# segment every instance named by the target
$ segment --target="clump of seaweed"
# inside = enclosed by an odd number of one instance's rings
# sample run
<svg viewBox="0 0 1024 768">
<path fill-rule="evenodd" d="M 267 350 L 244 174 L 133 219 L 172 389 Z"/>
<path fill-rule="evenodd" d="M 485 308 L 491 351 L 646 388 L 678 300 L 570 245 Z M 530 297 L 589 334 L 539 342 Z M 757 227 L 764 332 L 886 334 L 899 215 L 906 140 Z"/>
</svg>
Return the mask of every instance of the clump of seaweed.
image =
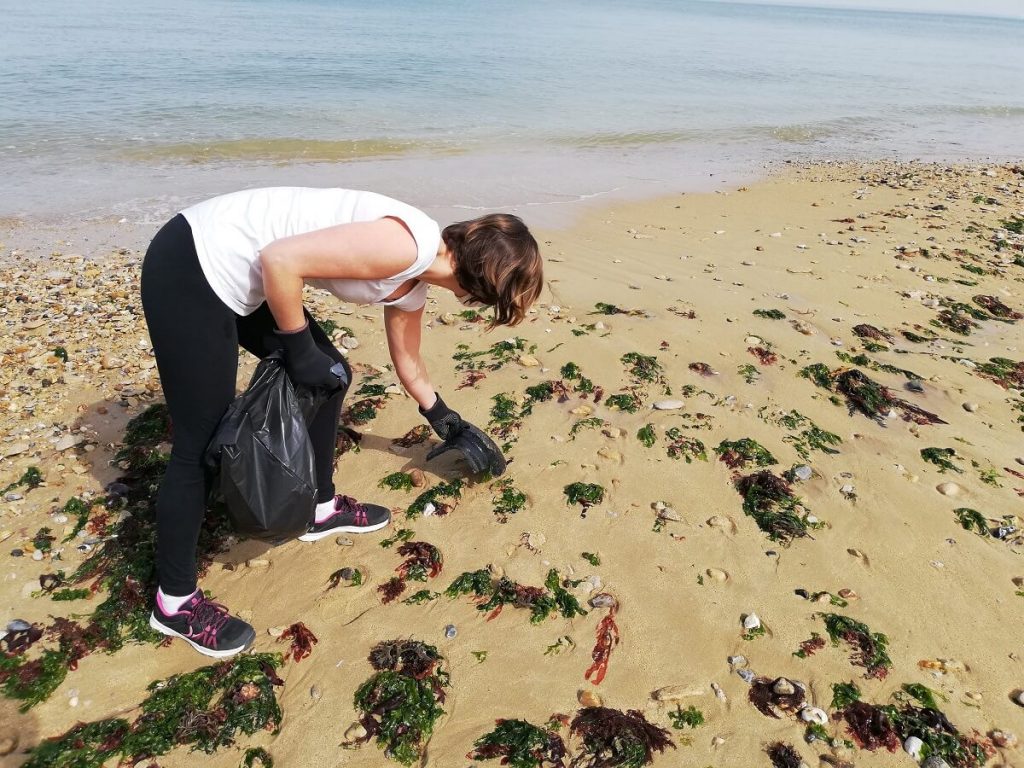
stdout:
<svg viewBox="0 0 1024 768">
<path fill-rule="evenodd" d="M 704 362 L 693 362 L 688 365 L 688 369 L 702 376 L 709 376 L 716 375 L 717 372 L 708 364 Z"/>
<path fill-rule="evenodd" d="M 292 641 L 289 650 L 285 658 L 291 657 L 296 663 L 311 655 L 313 646 L 319 641 L 315 634 L 302 622 L 296 622 L 285 629 L 279 638 L 278 642 Z"/>
<path fill-rule="evenodd" d="M 348 567 L 344 567 L 337 570 L 330 575 L 328 581 L 328 585 L 325 591 L 329 591 L 335 589 L 340 585 L 342 581 L 347 581 L 350 587 L 360 586 L 363 582 L 363 574 L 358 568 Z"/>
<path fill-rule="evenodd" d="M 797 498 L 791 491 L 789 482 L 784 478 L 776 475 L 767 469 L 749 475 L 738 477 L 735 481 L 735 486 L 743 498 L 743 509 L 746 514 L 754 519 L 761 530 L 767 533 L 770 539 L 788 545 L 795 539 L 809 536 L 808 530 L 821 524 L 808 522 L 804 509 Z"/>
<path fill-rule="evenodd" d="M 639 441 L 647 448 L 653 447 L 657 439 L 654 427 L 652 424 L 647 424 L 638 430 L 636 436 Z"/>
<path fill-rule="evenodd" d="M 599 623 L 596 629 L 596 641 L 592 653 L 592 664 L 586 671 L 584 677 L 594 685 L 599 685 L 606 676 L 611 654 L 620 641 L 620 634 L 615 619 L 618 608 L 618 602 L 609 593 L 599 593 L 593 600 L 592 605 L 596 604 L 597 597 L 605 596 L 602 600 L 609 600 L 608 612 Z"/>
<path fill-rule="evenodd" d="M 732 469 L 743 469 L 750 465 L 761 467 L 777 464 L 775 457 L 765 448 L 753 439 L 744 437 L 736 441 L 723 440 L 714 450 L 720 460 Z"/>
<path fill-rule="evenodd" d="M 750 364 L 742 364 L 738 366 L 738 372 L 747 384 L 754 384 L 760 377 L 760 373 L 754 365 Z"/>
<path fill-rule="evenodd" d="M 563 491 L 567 499 L 567 504 L 579 504 L 583 506 L 584 510 L 592 506 L 602 503 L 605 493 L 605 489 L 598 484 L 590 483 L 575 482 L 564 487 Z"/>
<path fill-rule="evenodd" d="M 510 515 L 515 514 L 525 508 L 527 501 L 526 495 L 514 486 L 513 478 L 505 477 L 492 484 L 491 489 L 495 494 L 492 498 L 493 511 L 499 523 L 507 523 Z"/>
<path fill-rule="evenodd" d="M 399 576 L 395 576 L 377 587 L 377 590 L 380 594 L 382 603 L 387 604 L 398 598 L 406 590 L 406 581 Z"/>
<path fill-rule="evenodd" d="M 639 768 L 651 764 L 655 752 L 662 753 L 669 747 L 675 748 L 668 730 L 647 721 L 642 712 L 635 710 L 622 711 L 604 707 L 587 707 L 578 711 L 570 726 L 570 733 L 582 741 L 581 749 L 571 763 L 569 768 Z"/>
<path fill-rule="evenodd" d="M 471 572 L 465 572 L 455 579 L 444 592 L 447 597 L 454 598 L 467 594 L 475 597 L 477 610 L 488 612 L 486 621 L 491 621 L 498 616 L 506 605 L 531 611 L 531 624 L 540 624 L 557 610 L 564 618 L 569 619 L 586 614 L 575 597 L 562 586 L 556 570 L 552 569 L 548 572 L 544 588 L 522 585 L 504 576 L 494 580 L 487 568 Z"/>
<path fill-rule="evenodd" d="M 978 364 L 976 369 L 979 375 L 989 379 L 1005 389 L 1024 389 L 1024 361 L 1014 361 L 1008 358 L 994 357 L 988 362 Z"/>
<path fill-rule="evenodd" d="M 258 762 L 261 768 L 273 768 L 274 764 L 272 757 L 267 750 L 261 747 L 253 747 L 246 750 L 243 756 L 242 764 L 243 768 L 252 768 Z"/>
<path fill-rule="evenodd" d="M 387 475 L 378 482 L 378 487 L 384 489 L 410 491 L 414 487 L 411 475 L 407 472 L 397 471 Z"/>
<path fill-rule="evenodd" d="M 755 309 L 752 314 L 766 319 L 777 320 L 785 319 L 785 315 L 781 310 L 775 309 Z"/>
<path fill-rule="evenodd" d="M 971 319 L 970 316 L 962 312 L 951 309 L 943 309 L 938 313 L 936 318 L 930 321 L 933 326 L 946 328 L 954 333 L 964 336 L 970 335 L 973 330 L 980 327 L 978 323 Z"/>
<path fill-rule="evenodd" d="M 928 447 L 920 450 L 920 454 L 923 460 L 939 467 L 939 472 L 944 474 L 947 470 L 959 473 L 963 473 L 962 469 L 949 460 L 957 456 L 956 451 L 952 448 L 946 448 Z"/>
<path fill-rule="evenodd" d="M 958 522 L 964 530 L 973 531 L 983 537 L 988 537 L 990 532 L 987 520 L 979 511 L 970 508 L 962 507 L 954 510 L 954 514 Z"/>
<path fill-rule="evenodd" d="M 850 412 L 858 411 L 881 424 L 892 409 L 901 412 L 903 419 L 920 425 L 931 424 L 943 424 L 947 423 L 936 415 L 893 395 L 890 390 L 874 381 L 857 369 L 849 369 L 835 374 L 835 389 L 847 398 Z"/>
<path fill-rule="evenodd" d="M 524 338 L 515 337 L 495 343 L 487 349 L 471 353 L 469 346 L 465 344 L 459 344 L 456 352 L 453 356 L 453 360 L 457 361 L 456 370 L 463 371 L 481 370 L 496 371 L 524 354 L 533 354 L 536 350 L 536 345 L 530 345 Z"/>
<path fill-rule="evenodd" d="M 165 754 L 177 745 L 188 745 L 208 753 L 233 744 L 239 734 L 250 735 L 262 730 L 277 732 L 283 716 L 273 688 L 284 684 L 275 671 L 283 661 L 277 654 L 243 654 L 226 661 L 149 684 L 150 695 L 141 705 L 142 714 L 132 723 L 120 718 L 78 724 L 63 735 L 43 742 L 33 749 L 23 768 L 51 768 L 55 766 L 99 766 L 120 755 L 122 763 L 133 764 Z"/>
<path fill-rule="evenodd" d="M 433 505 L 435 515 L 442 516 L 448 514 L 455 509 L 461 496 L 463 481 L 457 479 L 439 483 L 432 488 L 420 494 L 406 510 L 406 519 L 414 519 L 425 513 L 428 504 Z"/>
<path fill-rule="evenodd" d="M 595 303 L 595 310 L 589 314 L 597 314 L 609 316 L 623 314 L 629 316 L 645 316 L 645 311 L 638 309 L 623 309 L 613 304 L 602 302 Z"/>
<path fill-rule="evenodd" d="M 668 440 L 667 454 L 670 458 L 677 459 L 683 458 L 689 464 L 695 459 L 707 462 L 707 455 L 705 445 L 701 440 L 683 435 L 678 427 L 672 427 L 665 433 Z"/>
<path fill-rule="evenodd" d="M 760 676 L 754 679 L 748 692 L 748 700 L 763 715 L 776 719 L 780 719 L 785 715 L 795 715 L 804 705 L 806 701 L 806 690 L 802 684 L 793 683 L 781 678 L 771 678 Z M 789 683 L 785 688 L 779 684 L 784 682 Z M 791 693 L 783 692 L 792 689 Z"/>
<path fill-rule="evenodd" d="M 825 640 L 817 632 L 812 632 L 812 637 L 801 642 L 797 651 L 792 654 L 796 657 L 802 659 L 812 656 L 818 651 L 824 648 L 826 644 Z"/>
<path fill-rule="evenodd" d="M 444 713 L 445 688 L 449 685 L 449 675 L 443 668 L 443 658 L 435 647 L 415 640 L 399 640 L 379 643 L 370 651 L 369 662 L 376 672 L 358 688 L 354 696 L 354 706 L 361 714 L 360 723 L 367 733 L 358 742 L 375 739 L 388 757 L 404 765 L 412 765 L 421 759 L 437 721 Z"/>
<path fill-rule="evenodd" d="M 778 360 L 777 354 L 771 350 L 770 346 L 763 345 L 749 346 L 747 351 L 758 359 L 759 363 L 763 366 L 767 366 L 774 365 Z"/>
<path fill-rule="evenodd" d="M 376 418 L 378 412 L 385 404 L 387 398 L 379 397 L 371 397 L 357 400 L 345 408 L 341 416 L 341 422 L 346 425 L 361 426 Z"/>
<path fill-rule="evenodd" d="M 837 710 L 842 710 L 846 708 L 851 704 L 860 700 L 861 695 L 859 689 L 853 681 L 844 683 L 835 683 L 832 685 L 833 697 L 831 707 Z"/>
<path fill-rule="evenodd" d="M 1011 322 L 1024 318 L 1024 314 L 1013 310 L 997 297 L 989 295 L 976 295 L 972 299 L 976 304 L 985 310 L 995 318 L 1006 321 Z"/>
<path fill-rule="evenodd" d="M 408 541 L 400 546 L 396 551 L 406 559 L 395 569 L 401 578 L 414 581 L 425 581 L 429 578 L 433 578 L 440 574 L 443 567 L 443 559 L 439 550 L 433 545 L 426 542 L 416 541 Z"/>
<path fill-rule="evenodd" d="M 702 712 L 694 706 L 690 706 L 685 710 L 681 709 L 681 705 L 677 705 L 676 710 L 668 713 L 668 716 L 673 728 L 678 729 L 688 728 L 693 729 L 698 727 L 703 724 L 705 720 Z"/>
<path fill-rule="evenodd" d="M 427 441 L 431 435 L 431 428 L 427 425 L 421 424 L 411 429 L 404 435 L 391 441 L 392 445 L 404 448 L 409 448 Z"/>
<path fill-rule="evenodd" d="M 627 392 L 611 395 L 606 398 L 606 406 L 613 408 L 629 413 L 636 413 L 642 405 L 642 400 L 639 395 L 634 392 Z"/>
<path fill-rule="evenodd" d="M 29 466 L 19 479 L 11 483 L 0 491 L 0 496 L 4 496 L 17 488 L 24 487 L 27 491 L 32 490 L 39 486 L 43 481 L 43 477 L 39 469 L 34 466 Z"/>
<path fill-rule="evenodd" d="M 501 765 L 509 765 L 515 768 L 565 768 L 566 748 L 561 736 L 554 730 L 533 725 L 527 721 L 515 719 L 510 720 L 498 719 L 494 729 L 474 742 L 474 749 L 466 755 L 468 760 L 481 761 L 501 758 Z"/>
<path fill-rule="evenodd" d="M 560 374 L 563 379 L 575 382 L 573 391 L 585 394 L 594 393 L 596 388 L 593 382 L 582 374 L 582 371 L 578 365 L 572 362 L 567 362 L 560 370 Z"/>
<path fill-rule="evenodd" d="M 576 435 L 583 429 L 594 429 L 603 427 L 607 425 L 606 421 L 598 417 L 591 417 L 578 420 L 573 424 L 569 431 L 570 439 L 575 440 Z"/>
<path fill-rule="evenodd" d="M 892 335 L 889 333 L 869 324 L 858 324 L 851 329 L 855 335 L 862 339 L 869 339 L 877 341 L 883 341 L 892 343 L 893 339 Z"/>
<path fill-rule="evenodd" d="M 866 668 L 865 677 L 883 680 L 889 673 L 892 663 L 887 651 L 888 639 L 884 634 L 871 632 L 867 625 L 847 616 L 831 613 L 820 613 L 816 615 L 823 619 L 826 630 L 833 644 L 838 645 L 841 639 L 850 646 L 852 652 L 851 663 Z"/>
<path fill-rule="evenodd" d="M 817 426 L 812 420 L 796 411 L 767 413 L 767 407 L 763 407 L 759 412 L 759 416 L 764 420 L 782 426 L 791 431 L 803 429 L 797 434 L 788 434 L 783 438 L 783 442 L 790 443 L 801 457 L 805 460 L 809 460 L 812 449 L 828 454 L 838 454 L 839 451 L 831 447 L 842 442 L 840 437 Z"/>
<path fill-rule="evenodd" d="M 621 362 L 628 367 L 629 374 L 636 384 L 651 383 L 664 384 L 664 373 L 663 368 L 655 356 L 642 354 L 637 352 L 628 352 L 621 357 Z"/>
<path fill-rule="evenodd" d="M 843 362 L 867 368 L 873 370 L 880 371 L 902 376 L 908 380 L 919 380 L 923 378 L 921 375 L 911 370 L 902 368 L 886 363 L 875 361 L 863 354 L 853 355 L 838 349 L 835 354 Z M 882 351 L 877 349 L 873 349 L 869 351 Z M 870 342 L 865 344 L 866 349 Z"/>
<path fill-rule="evenodd" d="M 766 752 L 770 759 L 774 768 L 799 768 L 804 764 L 799 754 L 792 745 L 781 742 L 775 742 L 766 748 Z"/>
</svg>

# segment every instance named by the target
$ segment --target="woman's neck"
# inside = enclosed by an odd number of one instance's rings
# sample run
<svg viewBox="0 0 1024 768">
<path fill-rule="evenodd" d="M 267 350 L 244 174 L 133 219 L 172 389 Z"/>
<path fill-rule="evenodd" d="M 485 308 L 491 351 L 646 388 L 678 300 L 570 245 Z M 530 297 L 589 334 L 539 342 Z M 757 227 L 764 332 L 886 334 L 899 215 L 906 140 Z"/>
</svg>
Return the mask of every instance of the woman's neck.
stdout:
<svg viewBox="0 0 1024 768">
<path fill-rule="evenodd" d="M 429 267 L 419 275 L 418 279 L 429 284 L 445 288 L 457 294 L 465 293 L 456 280 L 451 255 L 443 241 L 442 241 L 438 249 L 437 255 Z"/>
</svg>

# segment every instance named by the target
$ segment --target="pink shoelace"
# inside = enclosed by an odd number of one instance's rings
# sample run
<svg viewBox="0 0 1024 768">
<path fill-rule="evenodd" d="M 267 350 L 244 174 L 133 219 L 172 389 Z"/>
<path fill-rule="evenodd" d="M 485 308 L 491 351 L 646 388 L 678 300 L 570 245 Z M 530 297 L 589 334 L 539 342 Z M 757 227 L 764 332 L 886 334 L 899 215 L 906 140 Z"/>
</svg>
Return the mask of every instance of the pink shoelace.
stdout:
<svg viewBox="0 0 1024 768">
<path fill-rule="evenodd" d="M 369 524 L 368 518 L 364 506 L 352 497 L 345 495 L 335 495 L 335 510 L 341 512 L 351 512 L 355 519 L 355 524 L 363 526 Z"/>
<path fill-rule="evenodd" d="M 199 642 L 217 648 L 217 633 L 227 622 L 230 617 L 227 607 L 211 600 L 200 594 L 195 603 L 190 610 L 190 622 L 195 621 L 204 627 L 198 635 L 192 637 Z"/>
</svg>

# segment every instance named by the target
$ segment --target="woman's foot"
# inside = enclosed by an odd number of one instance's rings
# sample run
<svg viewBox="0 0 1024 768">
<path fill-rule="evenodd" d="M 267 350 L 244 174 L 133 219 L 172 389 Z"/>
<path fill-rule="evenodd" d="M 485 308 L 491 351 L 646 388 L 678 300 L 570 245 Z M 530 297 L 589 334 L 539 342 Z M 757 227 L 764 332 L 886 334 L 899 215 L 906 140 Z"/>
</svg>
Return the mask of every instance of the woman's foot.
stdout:
<svg viewBox="0 0 1024 768">
<path fill-rule="evenodd" d="M 302 541 L 313 541 L 337 533 L 364 533 L 380 530 L 390 523 L 391 513 L 388 508 L 374 504 L 363 504 L 348 496 L 336 495 L 333 501 L 333 508 L 324 519 L 313 523 L 305 534 L 298 537 Z"/>
<path fill-rule="evenodd" d="M 158 595 L 155 607 L 150 619 L 150 626 L 162 634 L 183 639 L 199 652 L 205 655 L 217 658 L 232 656 L 249 648 L 256 638 L 256 632 L 250 624 L 230 614 L 225 606 L 210 600 L 199 589 L 185 601 L 177 611 L 165 612 Z"/>
</svg>

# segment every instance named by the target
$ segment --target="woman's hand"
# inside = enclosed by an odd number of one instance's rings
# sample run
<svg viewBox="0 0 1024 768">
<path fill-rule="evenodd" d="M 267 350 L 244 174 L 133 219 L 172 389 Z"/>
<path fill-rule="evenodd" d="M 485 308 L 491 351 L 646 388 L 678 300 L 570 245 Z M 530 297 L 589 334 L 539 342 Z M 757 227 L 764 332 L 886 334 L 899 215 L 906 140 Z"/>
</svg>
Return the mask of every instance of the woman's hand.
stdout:
<svg viewBox="0 0 1024 768">
<path fill-rule="evenodd" d="M 462 418 L 460 414 L 450 409 L 438 394 L 434 405 L 428 409 L 419 408 L 422 414 L 443 442 L 431 450 L 426 457 L 428 461 L 450 450 L 458 450 L 466 460 L 473 474 L 486 472 L 493 476 L 500 476 L 505 472 L 506 461 L 500 450 L 490 438 L 474 425 Z"/>
<path fill-rule="evenodd" d="M 347 386 L 349 382 L 344 367 L 317 347 L 313 339 L 307 322 L 297 330 L 288 332 L 277 330 L 276 333 L 282 344 L 286 372 L 294 384 L 333 391 Z"/>
</svg>

